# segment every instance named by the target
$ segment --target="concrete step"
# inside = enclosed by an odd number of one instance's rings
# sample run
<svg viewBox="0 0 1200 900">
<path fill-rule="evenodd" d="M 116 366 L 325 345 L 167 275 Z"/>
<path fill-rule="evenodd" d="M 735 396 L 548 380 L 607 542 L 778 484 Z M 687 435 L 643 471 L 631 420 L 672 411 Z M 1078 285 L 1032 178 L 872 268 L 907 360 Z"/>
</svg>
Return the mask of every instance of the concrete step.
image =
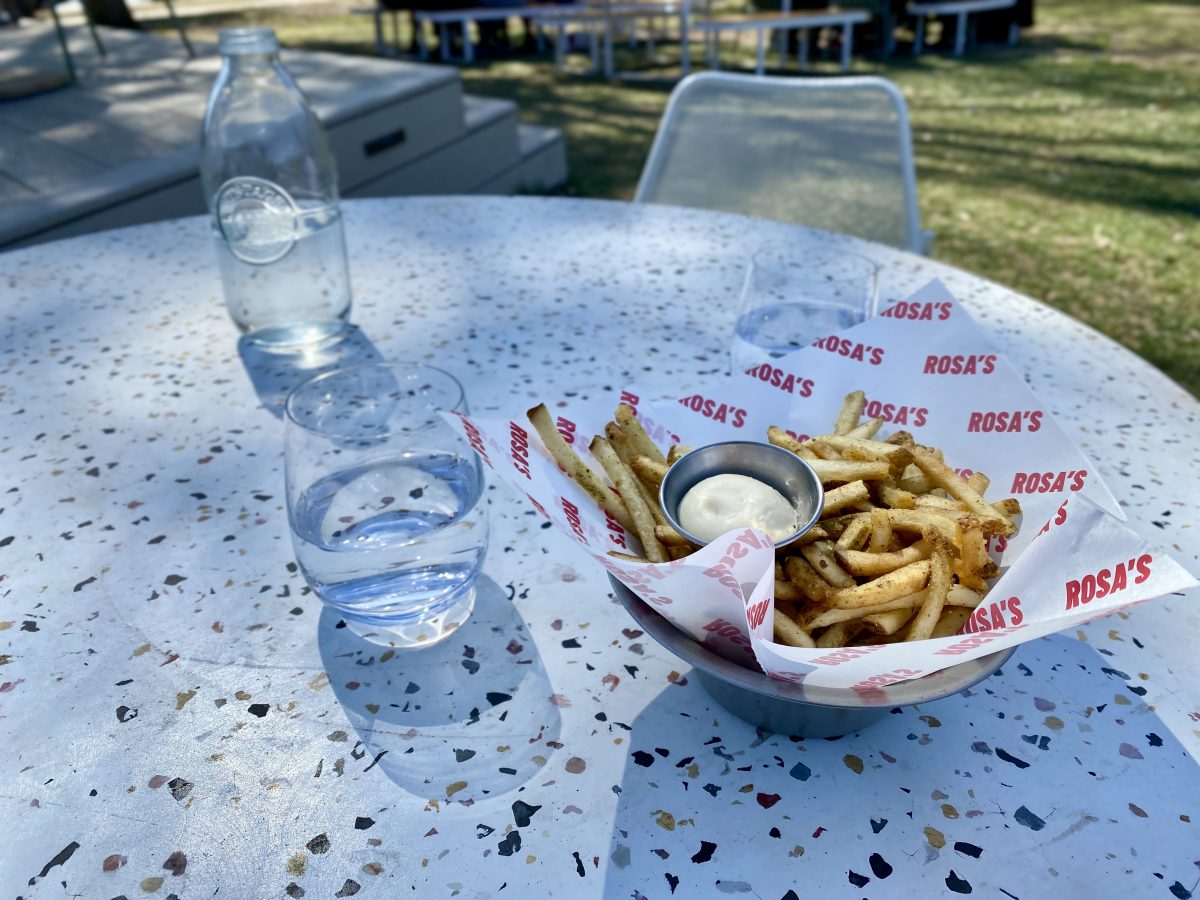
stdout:
<svg viewBox="0 0 1200 900">
<path fill-rule="evenodd" d="M 518 137 L 520 160 L 517 165 L 498 174 L 476 189 L 474 193 L 506 195 L 523 192 L 543 192 L 555 189 L 565 183 L 568 173 L 564 138 L 561 131 L 551 127 L 521 123 L 518 127 Z"/>
</svg>

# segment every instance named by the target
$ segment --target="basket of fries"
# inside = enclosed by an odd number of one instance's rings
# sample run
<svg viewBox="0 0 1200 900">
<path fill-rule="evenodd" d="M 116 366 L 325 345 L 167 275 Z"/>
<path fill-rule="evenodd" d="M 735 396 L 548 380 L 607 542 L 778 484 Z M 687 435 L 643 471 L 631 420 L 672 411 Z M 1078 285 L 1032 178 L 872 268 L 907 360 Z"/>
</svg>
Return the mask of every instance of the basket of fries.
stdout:
<svg viewBox="0 0 1200 900">
<path fill-rule="evenodd" d="M 644 625 L 652 614 L 675 630 L 646 629 L 698 668 L 716 698 L 747 719 L 765 696 L 773 712 L 759 714 L 757 724 L 802 735 L 861 727 L 870 716 L 821 716 L 817 707 L 863 710 L 924 701 L 962 689 L 994 669 L 1021 643 L 1197 583 L 1181 567 L 1124 525 L 1117 503 L 1088 461 L 945 288 L 936 282 L 877 317 L 780 359 L 771 359 L 675 402 L 649 404 L 638 389 L 623 390 L 614 415 L 596 401 L 553 411 L 545 405 L 507 419 L 457 420 L 469 442 L 499 476 L 521 490 L 544 515 L 586 549 L 624 589 L 617 596 Z M 733 440 L 769 442 L 806 463 L 825 490 L 812 526 L 782 547 L 760 527 L 736 525 L 701 546 L 663 505 L 662 483 L 691 449 Z M 787 703 L 809 711 L 787 716 Z M 745 671 L 714 667 L 713 658 Z"/>
</svg>

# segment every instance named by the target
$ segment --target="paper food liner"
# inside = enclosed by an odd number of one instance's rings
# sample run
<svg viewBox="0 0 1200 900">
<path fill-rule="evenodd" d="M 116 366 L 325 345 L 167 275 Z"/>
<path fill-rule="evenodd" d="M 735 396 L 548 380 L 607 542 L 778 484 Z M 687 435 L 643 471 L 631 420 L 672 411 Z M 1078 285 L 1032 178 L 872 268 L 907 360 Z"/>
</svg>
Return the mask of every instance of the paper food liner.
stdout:
<svg viewBox="0 0 1200 900">
<path fill-rule="evenodd" d="M 956 636 L 914 642 L 833 649 L 797 649 L 773 641 L 774 548 L 767 534 L 751 529 L 733 530 L 685 559 L 659 564 L 631 563 L 606 555 L 610 550 L 638 553 L 637 538 L 608 517 L 551 459 L 520 409 L 507 418 L 455 418 L 455 424 L 494 473 L 527 495 L 542 514 L 591 553 L 610 573 L 690 637 L 718 653 L 781 680 L 867 692 L 983 656 L 1198 583 L 1179 565 L 1125 526 L 1119 506 L 1090 463 L 941 283 L 936 281 L 874 318 L 776 360 L 764 355 L 762 364 L 671 403 L 649 404 L 635 388 L 551 410 L 565 439 L 598 473 L 603 471 L 586 450 L 621 401 L 629 404 L 660 449 L 681 441 L 695 447 L 731 439 L 766 441 L 768 425 L 780 425 L 800 438 L 829 432 L 847 393 L 860 389 L 867 394 L 866 417 L 883 416 L 882 437 L 904 428 L 919 442 L 942 449 L 947 462 L 967 477 L 976 469 L 990 477 L 989 499 L 1019 498 L 1024 512 L 1017 535 L 990 538 L 989 549 L 1003 573 Z"/>
</svg>

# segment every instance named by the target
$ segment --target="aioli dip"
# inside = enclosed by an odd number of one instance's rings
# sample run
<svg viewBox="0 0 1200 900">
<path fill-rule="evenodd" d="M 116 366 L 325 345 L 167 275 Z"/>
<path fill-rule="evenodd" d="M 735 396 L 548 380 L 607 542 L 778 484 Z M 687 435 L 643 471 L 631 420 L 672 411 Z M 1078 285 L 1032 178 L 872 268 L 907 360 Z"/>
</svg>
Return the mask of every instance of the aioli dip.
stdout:
<svg viewBox="0 0 1200 900">
<path fill-rule="evenodd" d="M 764 531 L 777 543 L 794 534 L 800 525 L 798 511 L 785 497 L 772 487 L 754 478 L 736 474 L 720 474 L 700 481 L 685 494 L 678 506 L 678 522 L 683 529 L 698 539 L 708 542 L 733 529 L 751 527 Z"/>
</svg>

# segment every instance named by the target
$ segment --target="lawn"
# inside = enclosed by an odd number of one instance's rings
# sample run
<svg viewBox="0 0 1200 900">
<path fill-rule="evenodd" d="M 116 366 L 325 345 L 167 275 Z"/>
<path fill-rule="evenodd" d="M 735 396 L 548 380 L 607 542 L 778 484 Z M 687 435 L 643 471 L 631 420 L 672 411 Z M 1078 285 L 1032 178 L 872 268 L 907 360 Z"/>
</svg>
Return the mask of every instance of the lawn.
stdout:
<svg viewBox="0 0 1200 900">
<path fill-rule="evenodd" d="M 1024 33 L 1020 47 L 981 48 L 961 60 L 931 54 L 888 61 L 856 60 L 854 71 L 888 76 L 904 89 L 912 119 L 923 225 L 936 231 L 935 257 L 1037 297 L 1114 337 L 1200 396 L 1200 3 L 1183 0 L 1038 0 L 1036 27 Z M 629 199 L 679 66 L 670 45 L 635 77 L 611 84 L 584 74 L 559 75 L 546 57 L 503 60 L 462 69 L 469 91 L 517 100 L 524 120 L 562 127 L 566 135 L 571 177 L 563 192 L 580 196 Z M 287 46 L 373 54 L 370 19 L 348 15 L 344 6 L 308 6 L 199 20 L 193 30 L 207 37 L 221 24 L 260 22 L 274 26 Z M 832 66 L 818 64 L 815 71 L 832 74 Z M 724 57 L 737 64 L 736 50 Z M 624 62 L 638 65 L 635 53 Z"/>
</svg>

